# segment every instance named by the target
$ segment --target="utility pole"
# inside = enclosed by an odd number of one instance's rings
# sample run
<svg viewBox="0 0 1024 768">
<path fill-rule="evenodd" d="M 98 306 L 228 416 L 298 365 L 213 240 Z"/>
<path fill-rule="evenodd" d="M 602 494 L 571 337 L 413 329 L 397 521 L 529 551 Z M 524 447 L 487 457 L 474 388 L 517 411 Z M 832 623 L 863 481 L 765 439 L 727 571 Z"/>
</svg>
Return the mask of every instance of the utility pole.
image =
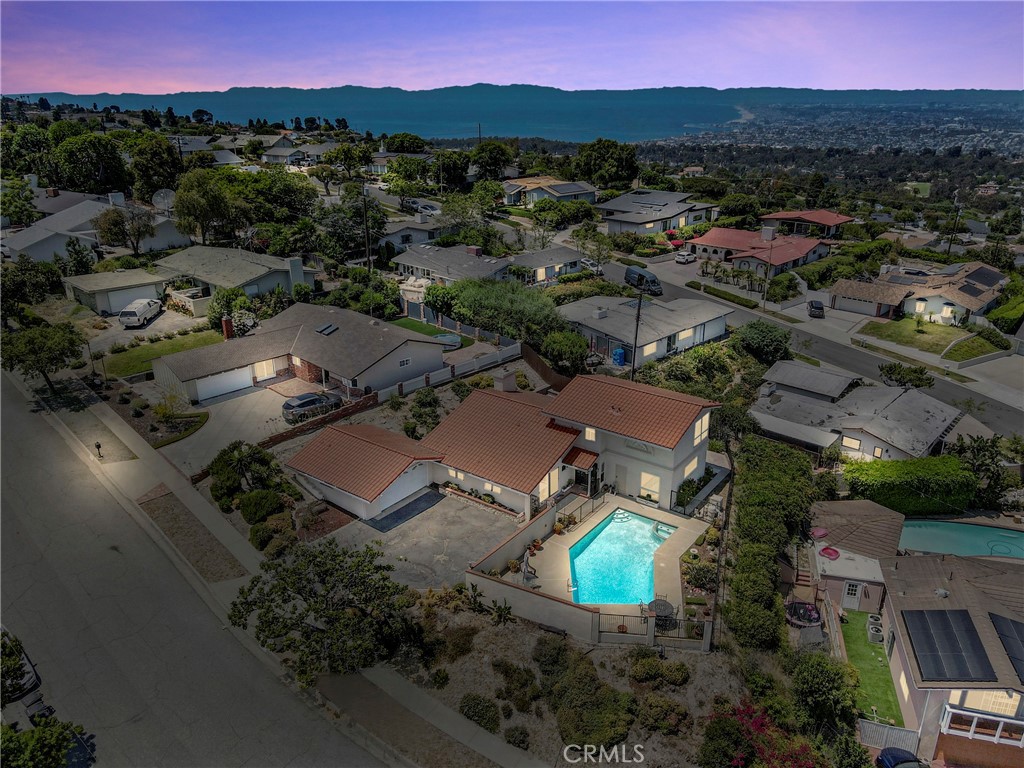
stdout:
<svg viewBox="0 0 1024 768">
<path fill-rule="evenodd" d="M 370 247 L 368 225 L 367 202 L 367 193 L 365 183 L 362 187 L 362 200 L 364 231 L 364 237 L 365 255 L 369 272 L 372 279 L 373 264 L 370 253 Z"/>
<path fill-rule="evenodd" d="M 633 382 L 636 369 L 636 364 L 637 356 L 639 352 L 638 347 L 639 330 L 641 319 L 641 312 L 643 297 L 643 291 L 639 289 L 637 297 L 637 308 L 634 339 L 633 350 L 631 361 L 630 381 Z"/>
<path fill-rule="evenodd" d="M 956 233 L 958 225 L 960 213 L 960 205 L 958 199 L 959 188 L 954 193 L 953 197 L 956 210 L 956 214 L 952 230 L 949 235 L 949 241 L 947 247 L 946 256 L 949 256 L 951 249 L 952 243 Z"/>
</svg>

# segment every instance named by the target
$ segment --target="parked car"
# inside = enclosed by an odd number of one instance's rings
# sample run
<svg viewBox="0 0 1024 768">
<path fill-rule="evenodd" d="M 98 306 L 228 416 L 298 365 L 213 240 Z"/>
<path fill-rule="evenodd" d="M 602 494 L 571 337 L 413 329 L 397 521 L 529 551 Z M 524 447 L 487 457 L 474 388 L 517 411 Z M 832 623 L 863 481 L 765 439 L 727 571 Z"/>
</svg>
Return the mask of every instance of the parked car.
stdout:
<svg viewBox="0 0 1024 768">
<path fill-rule="evenodd" d="M 875 764 L 879 768 L 927 768 L 927 764 L 916 757 L 915 754 L 904 749 L 893 747 L 887 747 L 882 749 L 879 755 L 876 759 Z"/>
<path fill-rule="evenodd" d="M 674 261 L 678 264 L 688 264 L 696 262 L 696 255 L 686 251 L 680 251 L 675 254 Z"/>
<path fill-rule="evenodd" d="M 439 214 L 441 210 L 439 206 L 431 203 L 423 203 L 417 207 L 417 212 L 432 216 Z"/>
<path fill-rule="evenodd" d="M 159 300 L 153 299 L 139 299 L 124 307 L 118 315 L 118 321 L 123 328 L 144 326 L 153 318 L 160 314 L 161 304 Z"/>
<path fill-rule="evenodd" d="M 404 202 L 400 207 L 405 211 L 411 213 L 416 213 L 421 205 L 420 201 L 416 199 L 409 199 Z"/>
<path fill-rule="evenodd" d="M 334 392 L 307 392 L 285 400 L 280 413 L 289 424 L 294 424 L 328 414 L 339 409 L 344 401 L 341 395 Z"/>
<path fill-rule="evenodd" d="M 817 318 L 821 318 L 825 317 L 825 312 L 823 303 L 821 301 L 813 300 L 807 303 L 807 309 L 809 317 Z"/>
<path fill-rule="evenodd" d="M 602 268 L 598 262 L 588 258 L 584 258 L 580 260 L 580 265 L 582 269 L 590 271 L 597 275 L 603 275 L 604 273 Z"/>
<path fill-rule="evenodd" d="M 624 278 L 624 282 L 628 285 L 635 287 L 644 293 L 656 296 L 663 295 L 663 288 L 657 276 L 647 270 L 637 267 L 631 266 L 627 266 Z"/>
<path fill-rule="evenodd" d="M 40 681 L 29 658 L 23 648 L 20 648 L 20 656 L 22 676 L 15 684 L 15 698 L 21 698 L 37 687 Z M 11 645 L 16 642 L 16 638 L 0 625 L 0 640 L 3 646 L 3 653 L 6 657 Z"/>
<path fill-rule="evenodd" d="M 321 392 L 319 393 L 305 393 L 289 399 L 282 406 L 282 416 L 286 423 L 293 424 L 326 414 L 341 407 L 344 399 L 339 395 L 331 392 Z"/>
</svg>

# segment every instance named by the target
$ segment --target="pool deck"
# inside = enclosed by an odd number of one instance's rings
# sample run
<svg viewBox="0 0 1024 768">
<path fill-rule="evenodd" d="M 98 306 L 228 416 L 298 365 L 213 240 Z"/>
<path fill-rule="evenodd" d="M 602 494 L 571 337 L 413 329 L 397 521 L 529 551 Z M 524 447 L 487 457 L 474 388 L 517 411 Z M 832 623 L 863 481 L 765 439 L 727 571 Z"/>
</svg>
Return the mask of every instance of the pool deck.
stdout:
<svg viewBox="0 0 1024 768">
<path fill-rule="evenodd" d="M 654 577 L 655 595 L 665 595 L 667 600 L 682 610 L 683 597 L 680 570 L 680 556 L 694 545 L 696 539 L 710 527 L 707 521 L 682 516 L 621 497 L 611 497 L 608 501 L 594 512 L 588 519 L 561 535 L 551 535 L 544 541 L 542 549 L 528 559 L 530 566 L 536 570 L 536 578 L 526 578 L 524 574 L 506 575 L 510 579 L 539 592 L 572 601 L 569 549 L 600 524 L 617 509 L 623 509 L 677 528 L 654 552 Z M 599 609 L 602 613 L 617 614 L 635 614 L 639 609 L 638 603 L 624 604 L 588 604 Z"/>
</svg>

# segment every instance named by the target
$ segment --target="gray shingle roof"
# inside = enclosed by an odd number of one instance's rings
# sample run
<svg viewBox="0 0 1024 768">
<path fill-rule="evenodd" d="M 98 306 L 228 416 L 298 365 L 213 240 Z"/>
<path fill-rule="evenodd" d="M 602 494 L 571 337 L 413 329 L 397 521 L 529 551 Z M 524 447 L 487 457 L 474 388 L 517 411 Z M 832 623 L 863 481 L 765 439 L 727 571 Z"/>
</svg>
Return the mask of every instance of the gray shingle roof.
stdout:
<svg viewBox="0 0 1024 768">
<path fill-rule="evenodd" d="M 645 301 L 641 313 L 641 323 L 638 343 L 642 346 L 717 318 L 730 314 L 733 310 L 709 301 L 678 299 L 671 302 Z M 632 346 L 636 327 L 636 298 L 597 296 L 579 300 L 558 307 L 559 313 L 571 323 L 587 327 Z M 606 310 L 606 317 L 594 318 L 593 313 L 602 309 Z"/>
<path fill-rule="evenodd" d="M 394 263 L 430 270 L 434 274 L 450 279 L 475 278 L 484 278 L 494 276 L 510 264 L 506 260 L 483 256 L 479 257 L 467 253 L 465 245 L 446 247 L 418 244 L 409 246 L 407 250 L 393 258 Z"/>
<path fill-rule="evenodd" d="M 785 386 L 827 396 L 833 398 L 838 398 L 858 377 L 833 371 L 825 370 L 800 361 L 778 361 L 763 376 L 764 380 Z"/>
<path fill-rule="evenodd" d="M 199 245 L 187 248 L 157 261 L 156 265 L 176 272 L 182 275 L 192 276 L 212 285 L 225 288 L 238 287 L 274 271 L 288 271 L 289 267 L 287 261 L 273 256 L 258 254 L 239 249 L 204 246 Z"/>
<path fill-rule="evenodd" d="M 156 268 L 154 272 L 150 272 L 144 269 L 131 269 L 111 272 L 86 274 L 64 278 L 64 283 L 88 292 L 100 291 L 154 284 L 160 284 L 173 278 L 177 274 L 172 271 Z"/>
<path fill-rule="evenodd" d="M 288 354 L 296 335 L 296 329 L 285 329 L 274 332 L 236 338 L 222 343 L 176 353 L 160 358 L 178 379 L 183 382 L 212 375 Z"/>
</svg>

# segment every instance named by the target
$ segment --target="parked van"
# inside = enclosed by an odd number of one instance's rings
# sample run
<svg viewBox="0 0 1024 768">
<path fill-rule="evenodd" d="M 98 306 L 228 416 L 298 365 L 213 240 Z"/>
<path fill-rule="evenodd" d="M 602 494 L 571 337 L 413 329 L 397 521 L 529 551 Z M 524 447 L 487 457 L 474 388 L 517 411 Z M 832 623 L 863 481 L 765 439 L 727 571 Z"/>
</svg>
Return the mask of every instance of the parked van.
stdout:
<svg viewBox="0 0 1024 768">
<path fill-rule="evenodd" d="M 155 299 L 138 299 L 127 306 L 118 314 L 118 320 L 122 327 L 126 328 L 133 327 L 140 327 L 146 325 L 149 321 L 160 313 L 161 309 L 161 302 Z"/>
<path fill-rule="evenodd" d="M 647 270 L 638 267 L 628 266 L 626 270 L 624 279 L 625 283 L 637 288 L 642 292 L 657 296 L 663 295 L 663 289 L 658 278 L 654 274 Z"/>
</svg>

